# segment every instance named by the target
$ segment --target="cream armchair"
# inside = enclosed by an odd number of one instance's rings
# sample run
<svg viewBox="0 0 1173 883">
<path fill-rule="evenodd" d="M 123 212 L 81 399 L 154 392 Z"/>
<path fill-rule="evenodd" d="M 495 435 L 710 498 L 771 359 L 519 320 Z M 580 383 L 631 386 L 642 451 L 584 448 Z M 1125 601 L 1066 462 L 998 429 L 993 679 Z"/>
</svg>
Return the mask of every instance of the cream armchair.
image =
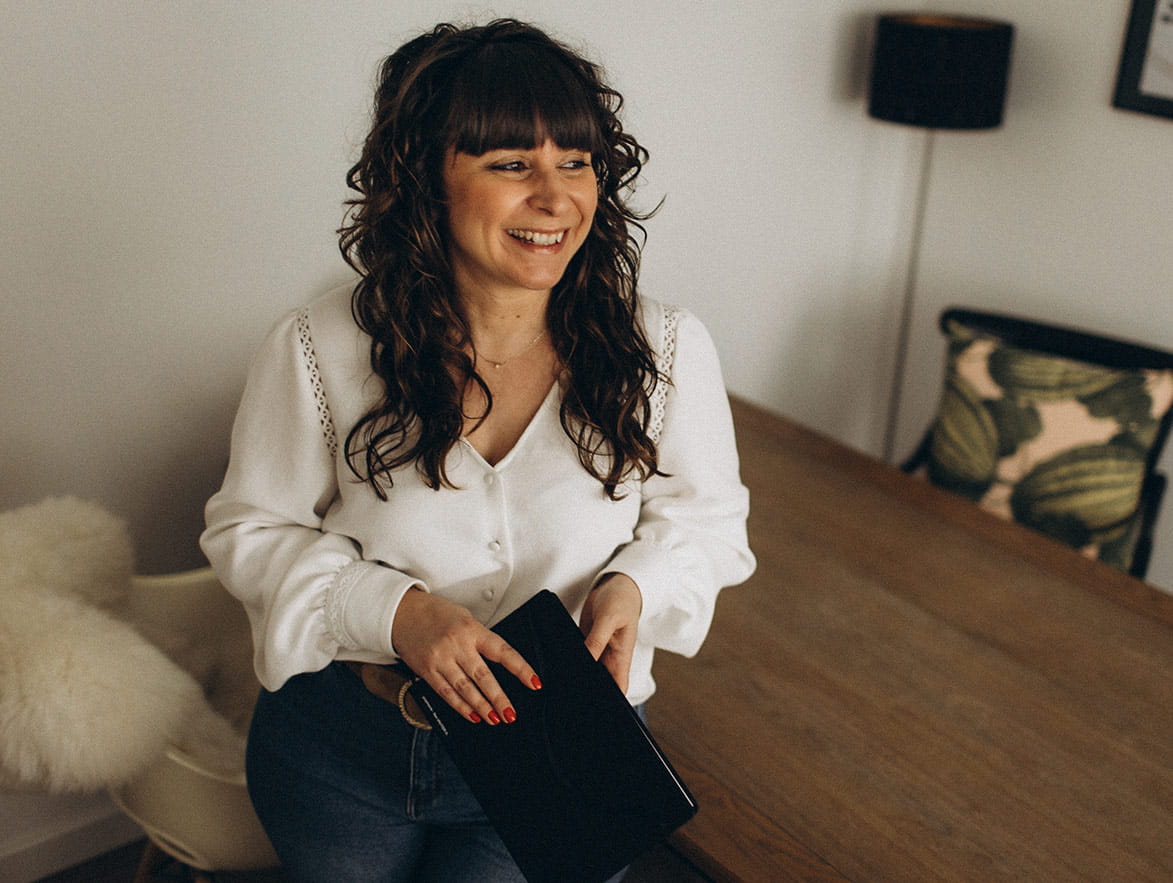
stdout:
<svg viewBox="0 0 1173 883">
<path fill-rule="evenodd" d="M 160 852 L 200 871 L 251 870 L 277 866 L 277 859 L 248 799 L 244 769 L 244 736 L 258 688 L 251 666 L 251 641 L 243 609 L 221 586 L 209 567 L 170 575 L 133 577 L 127 614 L 142 633 L 190 672 L 202 686 L 213 714 L 196 714 L 184 736 L 169 743 L 139 774 L 109 790 L 116 804 L 142 827 L 150 842 L 141 862 L 139 878 L 145 881 L 161 859 Z"/>
</svg>

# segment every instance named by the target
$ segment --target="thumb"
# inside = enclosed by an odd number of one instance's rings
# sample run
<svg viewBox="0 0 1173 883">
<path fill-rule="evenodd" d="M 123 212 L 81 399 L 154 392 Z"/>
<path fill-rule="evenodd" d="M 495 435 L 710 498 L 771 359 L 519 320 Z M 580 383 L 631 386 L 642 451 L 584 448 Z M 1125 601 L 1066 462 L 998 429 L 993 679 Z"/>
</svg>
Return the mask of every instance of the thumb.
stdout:
<svg viewBox="0 0 1173 883">
<path fill-rule="evenodd" d="M 626 693 L 628 689 L 630 672 L 633 654 L 633 647 L 626 642 L 618 646 L 613 643 L 603 655 L 603 663 L 622 692 Z"/>
<path fill-rule="evenodd" d="M 584 643 L 594 659 L 598 661 L 607 648 L 613 635 L 613 631 L 598 623 L 583 623 L 589 629 Z"/>
</svg>

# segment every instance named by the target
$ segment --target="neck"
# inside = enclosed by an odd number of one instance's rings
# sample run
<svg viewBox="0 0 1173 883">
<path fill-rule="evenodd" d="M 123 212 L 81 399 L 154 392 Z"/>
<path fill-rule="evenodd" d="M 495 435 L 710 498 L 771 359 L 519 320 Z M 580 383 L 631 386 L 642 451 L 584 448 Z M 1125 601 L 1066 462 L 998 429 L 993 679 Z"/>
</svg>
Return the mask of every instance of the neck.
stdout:
<svg viewBox="0 0 1173 883">
<path fill-rule="evenodd" d="M 526 292 L 517 296 L 502 295 L 462 299 L 464 310 L 474 345 L 489 354 L 508 353 L 527 343 L 546 329 L 546 310 L 550 294 Z"/>
</svg>

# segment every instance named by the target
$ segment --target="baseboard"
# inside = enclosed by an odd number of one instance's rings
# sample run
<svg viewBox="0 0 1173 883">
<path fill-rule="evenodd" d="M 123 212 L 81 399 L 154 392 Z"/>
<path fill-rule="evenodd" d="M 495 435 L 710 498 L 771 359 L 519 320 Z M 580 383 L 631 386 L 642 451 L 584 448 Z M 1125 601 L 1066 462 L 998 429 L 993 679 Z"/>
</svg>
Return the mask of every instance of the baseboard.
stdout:
<svg viewBox="0 0 1173 883">
<path fill-rule="evenodd" d="M 9 883 L 31 883 L 143 837 L 143 831 L 119 810 L 105 794 L 58 796 L 33 792 L 0 792 L 0 879 Z"/>
</svg>

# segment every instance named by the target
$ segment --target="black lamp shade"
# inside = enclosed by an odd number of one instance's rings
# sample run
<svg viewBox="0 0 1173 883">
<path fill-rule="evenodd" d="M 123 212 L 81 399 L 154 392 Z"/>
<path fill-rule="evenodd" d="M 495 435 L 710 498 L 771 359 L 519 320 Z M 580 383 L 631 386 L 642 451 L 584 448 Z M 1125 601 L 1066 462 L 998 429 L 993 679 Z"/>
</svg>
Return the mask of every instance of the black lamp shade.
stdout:
<svg viewBox="0 0 1173 883">
<path fill-rule="evenodd" d="M 1001 125 L 1014 29 L 1011 24 L 986 19 L 911 13 L 882 15 L 878 18 L 869 96 L 869 115 L 884 120 L 929 128 L 950 129 L 985 129 Z"/>
</svg>

